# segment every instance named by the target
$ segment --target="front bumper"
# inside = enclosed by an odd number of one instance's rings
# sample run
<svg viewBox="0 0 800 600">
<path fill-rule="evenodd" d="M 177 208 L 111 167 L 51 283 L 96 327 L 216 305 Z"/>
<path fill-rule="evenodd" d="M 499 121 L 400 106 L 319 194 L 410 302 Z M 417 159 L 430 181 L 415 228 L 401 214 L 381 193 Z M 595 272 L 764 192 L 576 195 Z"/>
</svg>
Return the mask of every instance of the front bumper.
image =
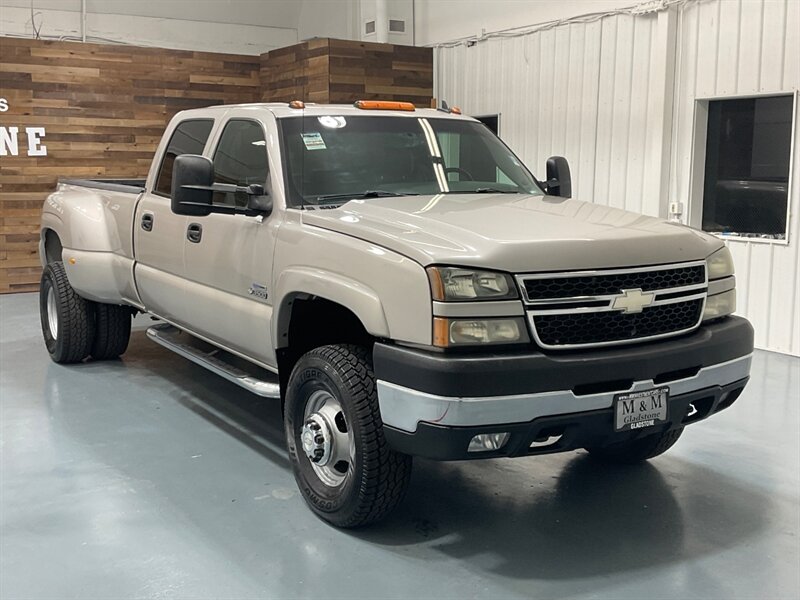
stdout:
<svg viewBox="0 0 800 600">
<path fill-rule="evenodd" d="M 644 434 L 693 423 L 731 405 L 740 394 L 749 375 L 753 342 L 752 326 L 743 318 L 731 317 L 679 338 L 624 348 L 552 354 L 538 352 L 453 356 L 376 343 L 374 360 L 381 414 L 388 443 L 400 452 L 440 459 L 482 458 L 554 452 L 618 441 L 644 433 L 614 434 L 612 408 L 614 395 L 668 385 L 670 389 L 670 421 Z M 508 431 L 512 436 L 503 448 L 494 452 L 466 453 L 469 440 L 476 434 Z M 561 436 L 555 444 L 531 447 L 531 443 L 551 436 L 552 431 Z"/>
</svg>

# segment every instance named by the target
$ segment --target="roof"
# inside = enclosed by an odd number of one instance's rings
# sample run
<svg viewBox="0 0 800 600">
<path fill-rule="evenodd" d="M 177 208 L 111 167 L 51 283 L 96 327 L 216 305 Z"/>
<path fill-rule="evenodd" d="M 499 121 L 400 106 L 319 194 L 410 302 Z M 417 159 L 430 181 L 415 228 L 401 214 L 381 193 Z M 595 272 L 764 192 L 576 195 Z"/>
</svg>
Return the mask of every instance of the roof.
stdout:
<svg viewBox="0 0 800 600">
<path fill-rule="evenodd" d="M 181 116 L 203 115 L 207 116 L 216 112 L 223 112 L 235 109 L 243 111 L 250 111 L 269 110 L 278 118 L 304 115 L 311 116 L 338 115 L 343 116 L 349 115 L 370 116 L 387 116 L 441 118 L 466 119 L 472 120 L 472 118 L 435 109 L 425 108 L 418 108 L 414 111 L 386 110 L 370 110 L 360 109 L 351 104 L 321 104 L 305 103 L 305 109 L 298 109 L 290 108 L 287 102 L 280 103 L 258 103 L 221 105 L 182 111 Z"/>
</svg>

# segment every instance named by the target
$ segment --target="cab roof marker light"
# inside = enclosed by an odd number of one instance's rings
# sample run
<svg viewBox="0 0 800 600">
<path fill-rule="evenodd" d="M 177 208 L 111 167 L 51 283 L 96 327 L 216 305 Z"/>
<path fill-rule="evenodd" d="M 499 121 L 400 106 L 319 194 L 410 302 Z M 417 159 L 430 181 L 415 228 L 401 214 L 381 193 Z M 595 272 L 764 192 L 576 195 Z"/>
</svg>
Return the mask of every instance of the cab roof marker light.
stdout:
<svg viewBox="0 0 800 600">
<path fill-rule="evenodd" d="M 455 106 L 451 108 L 450 111 L 452 114 L 461 115 L 462 113 L 461 109 L 459 107 L 455 107 Z"/>
<path fill-rule="evenodd" d="M 354 103 L 354 107 L 364 110 L 387 110 L 410 111 L 415 111 L 416 109 L 414 104 L 409 102 L 389 101 L 367 100 L 359 100 Z"/>
<path fill-rule="evenodd" d="M 299 100 L 294 100 L 290 102 L 289 103 L 289 108 L 296 109 L 303 109 L 305 108 L 305 104 L 303 101 Z"/>
</svg>

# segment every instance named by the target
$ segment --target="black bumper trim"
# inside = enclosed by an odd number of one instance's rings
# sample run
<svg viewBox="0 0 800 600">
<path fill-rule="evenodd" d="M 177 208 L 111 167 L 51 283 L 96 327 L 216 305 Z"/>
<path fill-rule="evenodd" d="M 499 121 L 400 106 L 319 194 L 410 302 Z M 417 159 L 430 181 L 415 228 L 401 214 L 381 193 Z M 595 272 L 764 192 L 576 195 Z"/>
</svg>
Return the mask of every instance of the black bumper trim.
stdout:
<svg viewBox="0 0 800 600">
<path fill-rule="evenodd" d="M 665 382 L 679 378 L 689 371 L 715 365 L 749 355 L 753 349 L 753 329 L 748 321 L 739 317 L 730 317 L 718 322 L 703 326 L 695 332 L 676 338 L 616 348 L 544 353 L 536 351 L 470 354 L 439 353 L 380 343 L 375 344 L 373 357 L 376 379 L 439 396 L 460 397 L 476 397 L 527 394 L 576 388 L 584 393 L 600 392 L 606 382 L 614 384 L 614 389 L 624 388 L 626 382 L 655 380 Z"/>
<path fill-rule="evenodd" d="M 472 460 L 490 458 L 526 456 L 562 452 L 583 448 L 603 446 L 635 439 L 647 435 L 681 427 L 700 421 L 732 405 L 739 397 L 747 382 L 748 378 L 723 386 L 714 386 L 672 397 L 669 401 L 669 420 L 662 425 L 641 430 L 618 433 L 614 431 L 614 417 L 613 408 L 538 418 L 530 422 L 524 423 L 463 427 L 448 427 L 423 422 L 418 425 L 416 432 L 411 433 L 384 426 L 384 433 L 391 448 L 402 453 L 437 460 Z M 510 432 L 508 443 L 497 451 L 467 453 L 470 440 L 477 434 Z M 562 436 L 550 446 L 531 448 L 531 442 L 557 435 Z M 690 403 L 697 411 L 688 417 Z"/>
</svg>

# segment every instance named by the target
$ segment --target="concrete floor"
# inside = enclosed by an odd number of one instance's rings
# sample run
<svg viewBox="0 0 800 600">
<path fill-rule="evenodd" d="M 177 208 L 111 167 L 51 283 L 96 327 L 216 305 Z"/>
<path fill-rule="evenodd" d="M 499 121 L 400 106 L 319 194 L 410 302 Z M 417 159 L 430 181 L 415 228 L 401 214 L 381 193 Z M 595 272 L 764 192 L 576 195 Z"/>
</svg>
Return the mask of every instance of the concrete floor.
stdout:
<svg viewBox="0 0 800 600">
<path fill-rule="evenodd" d="M 758 351 L 750 385 L 734 408 L 688 430 L 673 451 L 643 467 L 611 468 L 596 466 L 583 452 L 536 458 L 451 464 L 417 461 L 408 499 L 388 522 L 361 532 L 338 531 L 314 518 L 297 493 L 285 454 L 278 404 L 256 398 L 145 339 L 146 320 L 139 317 L 129 350 L 121 361 L 63 367 L 50 362 L 41 340 L 36 294 L 0 296 L 0 443 L 0 596 L 4 598 L 432 598 L 798 598 L 800 594 L 800 359 Z"/>
</svg>

